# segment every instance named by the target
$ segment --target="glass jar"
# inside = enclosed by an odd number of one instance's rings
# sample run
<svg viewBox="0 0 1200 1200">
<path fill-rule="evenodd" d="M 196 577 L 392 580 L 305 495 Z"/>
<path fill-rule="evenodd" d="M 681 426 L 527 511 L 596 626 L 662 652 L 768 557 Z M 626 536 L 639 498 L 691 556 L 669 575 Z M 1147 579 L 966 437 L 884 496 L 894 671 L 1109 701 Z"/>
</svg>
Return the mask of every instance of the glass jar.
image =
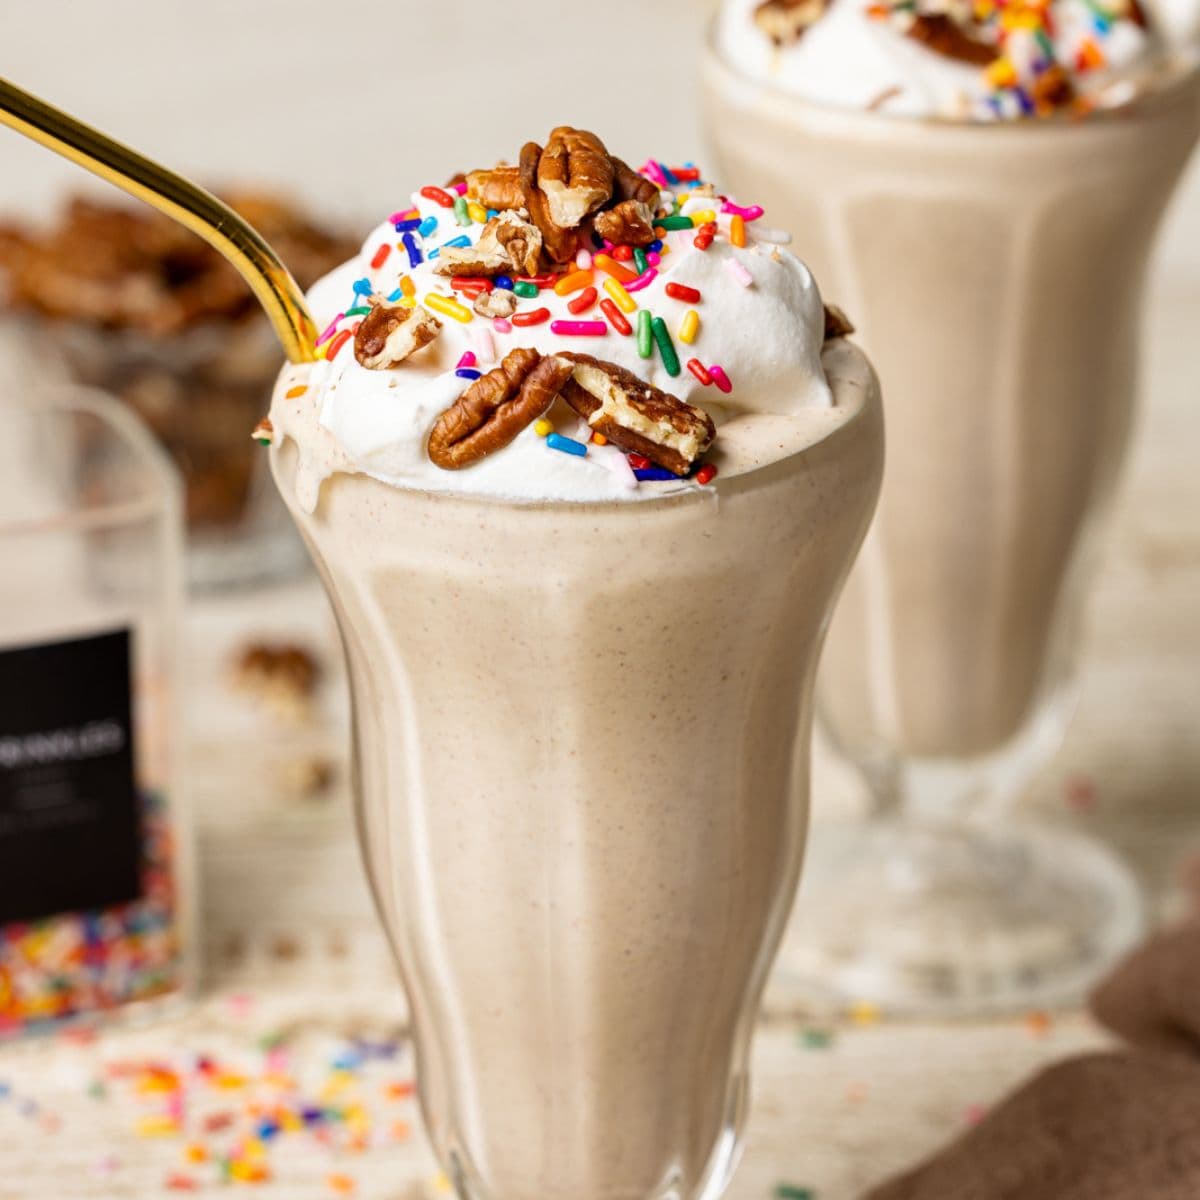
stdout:
<svg viewBox="0 0 1200 1200">
<path fill-rule="evenodd" d="M 173 773 L 174 695 L 183 562 L 180 490 L 176 474 L 150 434 L 124 406 L 101 394 L 76 388 L 46 391 L 0 384 L 0 625 L 0 1038 L 58 1028 L 65 1022 L 154 1012 L 185 997 L 194 975 L 191 845 Z"/>
</svg>

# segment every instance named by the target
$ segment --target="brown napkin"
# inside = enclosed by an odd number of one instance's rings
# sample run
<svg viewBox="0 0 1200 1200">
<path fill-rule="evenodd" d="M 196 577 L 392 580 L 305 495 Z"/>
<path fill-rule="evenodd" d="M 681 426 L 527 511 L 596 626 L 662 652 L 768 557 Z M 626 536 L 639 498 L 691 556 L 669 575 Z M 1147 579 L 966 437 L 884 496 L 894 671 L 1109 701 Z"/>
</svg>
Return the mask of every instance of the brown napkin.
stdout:
<svg viewBox="0 0 1200 1200">
<path fill-rule="evenodd" d="M 872 1190 L 863 1200 L 1197 1200 L 1200 1196 L 1200 922 L 1157 934 L 1120 965 L 1092 996 L 1095 1017 L 1134 1045 L 1134 1049 L 1077 1056 L 1040 1072 L 994 1108 L 984 1120 L 920 1166 Z"/>
<path fill-rule="evenodd" d="M 1143 946 L 1128 957 L 1094 992 L 1090 1000 L 1093 1013 L 1103 1024 L 1135 1046 L 1192 1055 L 1200 1063 L 1200 922 L 1195 921 L 1155 934 Z M 1195 1194 L 1200 1198 L 1200 1185 Z"/>
</svg>

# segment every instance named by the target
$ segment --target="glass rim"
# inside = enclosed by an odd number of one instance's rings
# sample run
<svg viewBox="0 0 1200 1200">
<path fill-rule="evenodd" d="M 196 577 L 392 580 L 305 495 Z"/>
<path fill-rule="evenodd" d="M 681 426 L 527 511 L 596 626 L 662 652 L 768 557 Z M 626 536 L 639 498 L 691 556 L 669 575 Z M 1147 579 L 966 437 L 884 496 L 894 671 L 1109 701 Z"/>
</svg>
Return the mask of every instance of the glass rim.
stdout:
<svg viewBox="0 0 1200 1200">
<path fill-rule="evenodd" d="M 428 502 L 522 511 L 530 513 L 580 514 L 580 520 L 604 511 L 631 514 L 712 500 L 717 490 L 703 485 L 683 487 L 662 493 L 635 498 L 606 497 L 601 499 L 544 498 L 536 499 L 453 489 L 433 490 L 391 482 L 365 471 L 334 471 L 322 479 L 322 490 L 327 482 L 340 477 L 363 481 Z M 744 491 L 768 485 L 782 463 L 805 458 L 849 435 L 856 435 L 882 406 L 878 381 L 872 361 L 859 342 L 852 336 L 825 344 L 819 357 L 825 379 L 836 400 L 839 387 L 850 389 L 867 383 L 869 394 L 845 421 L 826 430 L 798 450 L 734 474 L 717 476 L 726 487 Z M 294 496 L 295 464 L 298 459 L 298 442 L 293 436 L 277 440 L 268 450 L 272 475 L 281 493 Z M 853 358 L 855 378 L 849 372 L 830 378 L 830 364 L 826 357 L 834 346 L 846 347 Z M 280 456 L 285 453 L 292 462 L 285 470 Z"/>
<path fill-rule="evenodd" d="M 100 530 L 124 527 L 157 515 L 167 515 L 182 511 L 181 482 L 166 453 L 149 431 L 119 400 L 103 390 L 72 383 L 38 384 L 31 395 L 19 398 L 0 393 L 0 415 L 7 408 L 30 412 L 86 413 L 98 419 L 106 428 L 108 434 L 121 442 L 134 456 L 153 481 L 152 485 L 141 487 L 135 497 L 93 503 L 81 508 L 61 508 L 45 516 L 11 518 L 0 512 L 0 537 L 69 530 Z"/>
</svg>

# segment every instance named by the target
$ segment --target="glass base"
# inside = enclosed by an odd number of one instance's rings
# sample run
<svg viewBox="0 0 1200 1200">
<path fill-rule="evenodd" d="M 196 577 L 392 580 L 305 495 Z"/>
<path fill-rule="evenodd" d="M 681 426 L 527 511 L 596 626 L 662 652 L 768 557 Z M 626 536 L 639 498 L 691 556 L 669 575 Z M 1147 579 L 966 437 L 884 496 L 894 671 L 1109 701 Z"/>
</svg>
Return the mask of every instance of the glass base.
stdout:
<svg viewBox="0 0 1200 1200">
<path fill-rule="evenodd" d="M 1105 847 L 1080 834 L 1020 821 L 1001 826 L 915 824 L 892 820 L 814 829 L 804 883 L 777 965 L 773 991 L 821 1008 L 872 1004 L 885 1014 L 931 1017 L 1010 1013 L 1078 1004 L 1096 979 L 1133 945 L 1143 930 L 1142 896 L 1129 870 Z"/>
<path fill-rule="evenodd" d="M 722 1125 L 701 1177 L 690 1186 L 682 1181 L 677 1171 L 671 1169 L 665 1179 L 647 1195 L 646 1200 L 721 1200 L 725 1193 L 740 1162 L 743 1145 L 742 1135 L 749 1108 L 750 1082 L 748 1073 L 741 1069 L 730 1079 Z M 486 1187 L 469 1155 L 461 1145 L 452 1142 L 439 1157 L 458 1200 L 498 1200 L 497 1194 Z M 598 1181 L 595 1188 L 569 1193 L 577 1200 L 588 1200 L 590 1196 L 635 1195 L 626 1188 L 615 1190 L 609 1181 Z M 536 1190 L 522 1189 L 522 1194 L 537 1194 Z"/>
</svg>

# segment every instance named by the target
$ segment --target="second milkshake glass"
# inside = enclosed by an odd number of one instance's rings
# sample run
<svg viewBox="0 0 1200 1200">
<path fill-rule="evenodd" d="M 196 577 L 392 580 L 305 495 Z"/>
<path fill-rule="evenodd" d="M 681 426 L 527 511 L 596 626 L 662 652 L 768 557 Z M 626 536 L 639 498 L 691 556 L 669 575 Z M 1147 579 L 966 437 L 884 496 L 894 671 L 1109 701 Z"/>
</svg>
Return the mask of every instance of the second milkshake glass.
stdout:
<svg viewBox="0 0 1200 1200">
<path fill-rule="evenodd" d="M 852 837 L 826 888 L 805 899 L 787 965 L 817 995 L 868 1000 L 909 1012 L 966 1012 L 1069 1001 L 1137 935 L 1139 894 L 1125 867 L 1092 840 L 1012 820 L 1012 801 L 1060 744 L 1072 706 L 1081 617 L 1096 541 L 1128 443 L 1136 385 L 1143 282 L 1159 221 L 1198 134 L 1200 77 L 1188 71 L 1120 109 L 1085 118 L 974 125 L 904 119 L 813 105 L 741 77 L 710 48 L 704 66 L 708 125 L 723 175 L 786 222 L 829 299 L 845 307 L 880 372 L 889 397 L 889 455 L 880 509 L 832 629 L 819 682 L 818 711 L 835 744 L 863 770 L 876 802 L 876 818 Z"/>
</svg>

